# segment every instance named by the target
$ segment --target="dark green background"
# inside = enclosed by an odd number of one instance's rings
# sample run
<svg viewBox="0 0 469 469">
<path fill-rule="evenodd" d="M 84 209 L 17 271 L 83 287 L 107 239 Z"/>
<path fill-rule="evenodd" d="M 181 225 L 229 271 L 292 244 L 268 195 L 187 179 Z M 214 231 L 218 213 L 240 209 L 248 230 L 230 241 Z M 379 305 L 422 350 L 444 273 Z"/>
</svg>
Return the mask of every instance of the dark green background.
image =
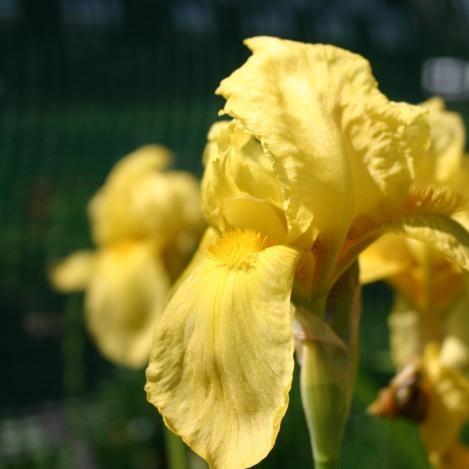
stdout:
<svg viewBox="0 0 469 469">
<path fill-rule="evenodd" d="M 422 91 L 420 77 L 422 62 L 429 57 L 449 55 L 468 59 L 469 6 L 467 1 L 386 1 L 382 0 L 314 1 L 301 0 L 243 1 L 55 0 L 0 0 L 0 361 L 0 466 L 8 468 L 166 468 L 160 417 L 145 401 L 143 373 L 116 369 L 99 356 L 83 327 L 80 296 L 65 297 L 55 294 L 47 284 L 46 267 L 74 250 L 90 246 L 85 206 L 116 160 L 140 145 L 152 142 L 166 144 L 176 152 L 176 166 L 201 174 L 201 155 L 207 130 L 223 102 L 213 94 L 218 82 L 241 64 L 249 54 L 240 41 L 246 36 L 268 34 L 310 42 L 334 43 L 367 56 L 383 91 L 392 99 L 418 102 L 426 98 Z M 365 409 L 393 371 L 388 356 L 386 318 L 392 299 L 390 291 L 382 284 L 365 289 L 360 372 L 344 448 L 344 468 L 426 468 L 425 457 L 414 428 L 404 423 L 379 421 L 366 416 Z M 291 404 L 276 446 L 261 467 L 310 467 L 310 449 L 295 382 L 291 397 Z M 459 100 L 449 105 L 466 114 L 469 103 Z"/>
</svg>

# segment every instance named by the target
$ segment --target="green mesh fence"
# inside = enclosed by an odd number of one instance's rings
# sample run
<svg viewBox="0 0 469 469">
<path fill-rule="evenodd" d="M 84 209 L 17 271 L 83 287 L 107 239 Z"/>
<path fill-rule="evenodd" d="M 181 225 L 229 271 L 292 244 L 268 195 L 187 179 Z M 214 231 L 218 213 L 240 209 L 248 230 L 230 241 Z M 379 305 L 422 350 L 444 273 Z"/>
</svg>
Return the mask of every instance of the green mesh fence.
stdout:
<svg viewBox="0 0 469 469">
<path fill-rule="evenodd" d="M 369 58 L 382 90 L 393 99 L 424 100 L 420 77 L 423 60 L 433 56 L 450 55 L 468 59 L 469 2 L 345 0 L 341 1 L 275 0 L 268 1 L 126 0 L 0 0 L 0 299 L 1 318 L 0 339 L 2 370 L 0 381 L 0 467 L 17 468 L 166 467 L 160 417 L 145 401 L 142 373 L 116 369 L 99 356 L 84 329 L 80 295 L 69 298 L 53 293 L 46 278 L 46 268 L 69 252 L 90 246 L 85 204 L 117 160 L 140 145 L 152 142 L 168 145 L 176 154 L 175 166 L 201 174 L 201 156 L 208 127 L 215 120 L 222 101 L 213 94 L 218 82 L 241 64 L 249 54 L 242 45 L 243 38 L 259 34 L 270 34 L 310 42 L 328 42 L 357 51 Z M 355 399 L 345 441 L 344 464 L 345 468 L 424 468 L 428 466 L 414 428 L 404 423 L 391 423 L 369 418 L 364 409 L 392 373 L 387 344 L 386 315 L 392 296 L 385 287 L 377 286 L 365 290 L 361 367 Z M 290 407 L 276 446 L 261 467 L 310 467 L 309 443 L 295 381 Z M 456 100 L 452 107 L 467 115 L 468 101 Z"/>
</svg>

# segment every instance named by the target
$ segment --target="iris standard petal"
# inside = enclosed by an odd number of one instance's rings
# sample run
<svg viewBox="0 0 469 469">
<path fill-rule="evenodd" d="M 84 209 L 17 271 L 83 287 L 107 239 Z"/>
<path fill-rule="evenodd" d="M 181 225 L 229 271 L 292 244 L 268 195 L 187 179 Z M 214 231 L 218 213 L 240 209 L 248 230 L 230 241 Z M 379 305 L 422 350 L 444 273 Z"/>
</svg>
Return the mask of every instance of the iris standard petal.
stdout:
<svg viewBox="0 0 469 469">
<path fill-rule="evenodd" d="M 147 375 L 146 389 L 149 401 L 155 405 L 162 414 L 168 426 L 212 466 L 226 469 L 252 466 L 264 458 L 273 446 L 281 420 L 286 410 L 294 365 L 290 299 L 294 272 L 298 257 L 297 250 L 284 246 L 266 247 L 264 238 L 255 232 L 238 230 L 226 234 L 210 247 L 207 256 L 189 273 L 172 297 L 156 330 Z"/>
<path fill-rule="evenodd" d="M 256 37 L 245 42 L 254 53 L 244 65 L 223 81 L 216 92 L 227 99 L 224 111 L 242 125 L 245 131 L 258 139 L 266 153 L 273 158 L 284 200 L 291 239 L 305 232 L 314 224 L 313 237 L 318 231 L 328 238 L 332 257 L 335 245 L 340 243 L 353 217 L 374 210 L 380 211 L 384 205 L 398 206 L 413 179 L 414 160 L 428 146 L 428 133 L 424 109 L 406 104 L 390 102 L 379 92 L 367 61 L 360 56 L 332 46 L 312 45 L 266 37 Z"/>
<path fill-rule="evenodd" d="M 122 158 L 113 168 L 106 181 L 106 184 L 116 186 L 125 185 L 129 180 L 142 175 L 154 170 L 161 171 L 167 168 L 171 162 L 172 158 L 171 152 L 165 146 L 154 144 L 149 144 L 141 147 Z"/>
<path fill-rule="evenodd" d="M 102 188 L 98 191 L 89 204 L 89 210 L 94 238 L 97 244 L 108 244 L 130 238 L 152 237 L 159 240 L 161 245 L 173 239 L 181 229 L 187 230 L 200 229 L 201 219 L 199 185 L 195 178 L 187 173 L 176 171 L 162 172 L 169 158 L 169 152 L 163 148 L 155 145 L 143 148 L 127 156 L 114 167 Z"/>
<path fill-rule="evenodd" d="M 241 129 L 232 121 L 216 123 L 209 132 L 209 140 L 205 152 L 205 171 L 202 183 L 202 203 L 207 220 L 221 231 L 236 229 L 252 229 L 265 235 L 276 244 L 281 244 L 286 240 L 287 230 L 287 224 L 282 208 L 282 201 L 278 182 L 272 161 L 263 151 L 260 143 Z"/>
<path fill-rule="evenodd" d="M 58 291 L 67 292 L 79 291 L 85 289 L 89 282 L 94 270 L 96 255 L 93 251 L 78 251 L 60 262 L 51 269 L 50 274 L 50 278 L 53 285 Z"/>
<path fill-rule="evenodd" d="M 238 190 L 260 199 L 266 199 L 281 206 L 282 198 L 272 158 L 265 153 L 259 141 L 246 131 L 234 120 L 217 122 L 211 127 L 208 136 L 208 142 L 204 156 L 206 167 L 211 162 L 229 157 L 229 171 Z"/>
<path fill-rule="evenodd" d="M 191 174 L 180 171 L 171 171 L 150 176 L 141 181 L 133 189 L 129 203 L 128 210 L 135 220 L 140 223 L 145 234 L 157 239 L 163 245 L 176 242 L 179 235 L 190 236 L 197 242 L 203 230 L 202 213 L 200 206 L 200 194 L 199 183 Z M 191 246 L 192 250 L 196 246 Z"/>
<path fill-rule="evenodd" d="M 85 307 L 88 328 L 93 336 L 100 351 L 110 360 L 120 365 L 137 368 L 144 366 L 148 361 L 154 327 L 164 307 L 169 287 L 169 280 L 160 260 L 155 254 L 151 243 L 141 242 L 125 242 L 100 250 L 96 262 L 96 267 L 87 292 Z"/>
<path fill-rule="evenodd" d="M 88 209 L 92 224 L 92 229 L 95 240 L 98 244 L 107 243 L 122 239 L 129 236 L 140 236 L 144 235 L 141 221 L 136 220 L 129 208 L 130 202 L 135 191 L 135 187 L 149 176 L 159 172 L 166 168 L 170 161 L 171 155 L 167 149 L 158 145 L 146 145 L 127 155 L 115 165 L 103 185 L 90 201 Z"/>
<path fill-rule="evenodd" d="M 459 168 L 464 154 L 465 142 L 465 138 L 466 134 L 463 121 L 460 115 L 454 112 L 446 111 L 444 101 L 440 98 L 432 98 L 421 104 L 429 111 L 428 116 L 430 128 L 431 144 L 428 155 L 421 159 L 416 168 L 416 183 L 421 184 L 448 183 Z"/>
</svg>

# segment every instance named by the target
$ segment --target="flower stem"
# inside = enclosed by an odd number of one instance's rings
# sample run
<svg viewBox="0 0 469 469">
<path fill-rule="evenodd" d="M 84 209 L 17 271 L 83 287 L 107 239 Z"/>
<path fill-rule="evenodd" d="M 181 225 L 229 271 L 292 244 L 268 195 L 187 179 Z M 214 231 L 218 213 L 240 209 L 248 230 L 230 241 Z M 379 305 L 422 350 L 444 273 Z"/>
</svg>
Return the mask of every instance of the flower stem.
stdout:
<svg viewBox="0 0 469 469">
<path fill-rule="evenodd" d="M 315 464 L 315 469 L 338 469 L 340 468 L 340 464 L 339 460 L 330 460 L 326 461 L 316 461 Z"/>
<path fill-rule="evenodd" d="M 348 394 L 340 375 L 344 365 L 344 357 L 337 353 L 327 344 L 307 343 L 303 345 L 302 364 L 300 378 L 300 383 L 302 402 L 310 436 L 311 444 L 316 468 L 334 468 L 339 467 L 342 440 L 349 409 Z"/>
<path fill-rule="evenodd" d="M 310 437 L 316 469 L 335 469 L 340 467 L 340 456 L 343 436 L 350 408 L 351 398 L 355 380 L 360 310 L 360 287 L 358 281 L 358 266 L 355 262 L 336 282 L 325 300 L 312 302 L 308 306 L 313 305 L 319 307 L 319 311 L 300 307 L 296 308 L 296 318 L 302 329 L 299 339 L 301 368 L 300 383 L 302 402 Z"/>
<path fill-rule="evenodd" d="M 172 432 L 165 426 L 164 427 L 165 437 L 166 453 L 168 461 L 168 465 L 169 469 L 188 469 L 187 454 L 187 450 L 185 445 L 181 438 Z"/>
</svg>

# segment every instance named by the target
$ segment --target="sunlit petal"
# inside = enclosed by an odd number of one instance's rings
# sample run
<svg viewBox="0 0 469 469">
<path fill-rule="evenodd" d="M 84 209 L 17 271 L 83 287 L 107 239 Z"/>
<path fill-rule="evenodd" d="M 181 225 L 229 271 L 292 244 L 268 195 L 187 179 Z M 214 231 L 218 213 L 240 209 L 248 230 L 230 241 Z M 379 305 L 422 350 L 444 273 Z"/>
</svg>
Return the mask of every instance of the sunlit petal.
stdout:
<svg viewBox="0 0 469 469">
<path fill-rule="evenodd" d="M 170 292 L 168 296 L 168 301 L 173 294 L 177 291 L 179 287 L 196 267 L 205 260 L 208 252 L 208 248 L 218 240 L 220 236 L 216 230 L 212 227 L 208 227 L 201 238 L 199 245 L 192 257 L 178 277 L 175 282 L 172 286 Z"/>
<path fill-rule="evenodd" d="M 202 201 L 206 217 L 212 225 L 223 231 L 230 229 L 252 229 L 269 237 L 273 242 L 282 244 L 286 238 L 287 229 L 285 216 L 282 209 L 281 195 L 276 174 L 274 170 L 272 160 L 265 155 L 259 142 L 243 131 L 233 122 L 220 122 L 213 125 L 209 135 L 209 140 L 205 153 L 205 171 L 202 183 Z"/>
<path fill-rule="evenodd" d="M 311 45 L 265 37 L 256 37 L 245 42 L 254 53 L 244 65 L 223 81 L 217 91 L 227 99 L 224 110 L 260 141 L 265 152 L 273 159 L 283 197 L 291 240 L 310 229 L 314 223 L 313 237 L 318 231 L 327 236 L 331 252 L 342 239 L 354 215 L 380 209 L 384 205 L 398 206 L 412 182 L 415 158 L 426 149 L 428 138 L 424 109 L 405 104 L 390 102 L 379 92 L 367 61 L 359 56 L 333 46 Z"/>
<path fill-rule="evenodd" d="M 285 246 L 266 247 L 263 237 L 251 231 L 237 231 L 226 234 L 209 248 L 209 253 L 187 276 L 172 297 L 156 330 L 147 376 L 147 397 L 162 413 L 168 426 L 183 438 L 186 443 L 215 467 L 235 468 L 252 466 L 265 457 L 274 444 L 281 420 L 286 410 L 293 371 L 293 341 L 291 327 L 290 297 L 294 272 L 298 257 L 296 250 Z"/>
<path fill-rule="evenodd" d="M 429 153 L 426 157 L 421 159 L 416 169 L 416 182 L 420 184 L 448 183 L 459 168 L 464 153 L 465 141 L 465 130 L 463 120 L 459 114 L 445 110 L 445 106 L 442 98 L 433 98 L 421 104 L 429 110 L 428 116 L 430 128 L 431 142 Z"/>
</svg>

